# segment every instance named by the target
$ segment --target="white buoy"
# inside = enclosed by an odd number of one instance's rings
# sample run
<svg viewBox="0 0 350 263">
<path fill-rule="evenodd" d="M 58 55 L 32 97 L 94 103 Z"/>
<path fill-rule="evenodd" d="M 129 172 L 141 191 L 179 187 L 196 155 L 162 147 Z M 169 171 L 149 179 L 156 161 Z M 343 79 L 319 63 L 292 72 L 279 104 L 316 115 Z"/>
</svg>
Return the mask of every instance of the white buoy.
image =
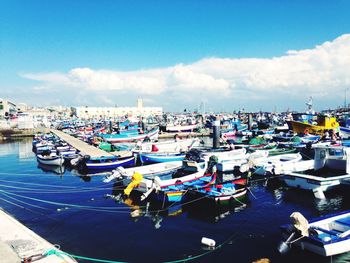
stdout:
<svg viewBox="0 0 350 263">
<path fill-rule="evenodd" d="M 209 238 L 203 237 L 202 236 L 201 242 L 202 244 L 210 247 L 215 247 L 216 242 L 215 241 L 215 240 Z"/>
<path fill-rule="evenodd" d="M 140 215 L 140 210 L 136 209 L 138 210 L 135 210 L 130 213 L 131 217 L 139 217 Z"/>
</svg>

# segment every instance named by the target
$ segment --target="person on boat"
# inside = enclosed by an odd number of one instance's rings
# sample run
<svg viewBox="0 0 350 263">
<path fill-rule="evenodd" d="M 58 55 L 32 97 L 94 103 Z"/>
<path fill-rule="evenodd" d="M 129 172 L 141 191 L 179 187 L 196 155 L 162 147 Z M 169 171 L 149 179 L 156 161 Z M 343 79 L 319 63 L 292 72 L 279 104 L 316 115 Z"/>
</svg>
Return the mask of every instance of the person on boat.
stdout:
<svg viewBox="0 0 350 263">
<path fill-rule="evenodd" d="M 326 129 L 323 135 L 320 139 L 320 141 L 329 141 L 330 139 L 330 135 L 328 131 Z"/>
<path fill-rule="evenodd" d="M 138 133 L 140 134 L 144 134 L 144 130 L 143 132 L 142 128 L 138 128 Z"/>
<path fill-rule="evenodd" d="M 143 141 L 144 142 L 150 142 L 152 140 L 147 136 L 146 136 Z"/>
<path fill-rule="evenodd" d="M 230 150 L 234 150 L 235 148 L 234 141 L 232 140 L 227 140 L 227 149 Z"/>
<path fill-rule="evenodd" d="M 174 135 L 174 139 L 176 142 L 180 141 L 180 138 L 178 134 L 176 134 Z"/>
<path fill-rule="evenodd" d="M 338 135 L 337 134 L 335 129 L 332 129 L 329 131 L 330 135 L 331 143 L 335 143 L 340 139 Z"/>
</svg>

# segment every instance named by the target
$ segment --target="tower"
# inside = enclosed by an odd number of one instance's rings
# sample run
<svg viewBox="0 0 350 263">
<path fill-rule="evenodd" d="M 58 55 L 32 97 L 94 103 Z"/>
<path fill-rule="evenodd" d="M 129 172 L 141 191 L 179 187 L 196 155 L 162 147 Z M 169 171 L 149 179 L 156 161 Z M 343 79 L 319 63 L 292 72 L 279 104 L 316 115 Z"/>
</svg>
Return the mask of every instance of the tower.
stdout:
<svg viewBox="0 0 350 263">
<path fill-rule="evenodd" d="M 143 108 L 143 100 L 140 98 L 138 98 L 137 101 L 137 108 Z"/>
</svg>

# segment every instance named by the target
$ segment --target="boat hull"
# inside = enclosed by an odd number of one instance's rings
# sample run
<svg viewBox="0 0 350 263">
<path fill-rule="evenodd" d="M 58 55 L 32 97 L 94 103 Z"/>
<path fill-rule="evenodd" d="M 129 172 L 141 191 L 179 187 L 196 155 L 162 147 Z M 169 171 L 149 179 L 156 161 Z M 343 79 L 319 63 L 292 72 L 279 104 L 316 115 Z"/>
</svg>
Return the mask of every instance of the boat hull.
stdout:
<svg viewBox="0 0 350 263">
<path fill-rule="evenodd" d="M 323 256 L 331 256 L 340 254 L 345 253 L 350 251 L 350 211 L 346 211 L 336 214 L 330 215 L 323 217 L 310 220 L 308 225 L 309 231 L 309 236 L 301 238 L 300 240 L 296 240 L 293 245 L 316 254 Z M 292 225 L 288 224 L 281 227 L 283 239 L 287 239 L 294 230 Z"/>
<path fill-rule="evenodd" d="M 350 178 L 350 175 L 348 174 L 338 176 L 328 177 L 321 177 L 315 176 L 299 173 L 290 173 L 287 175 L 283 175 L 282 179 L 287 186 L 300 189 L 309 190 L 316 190 L 327 191 L 332 189 L 335 187 L 340 185 L 342 181 Z"/>
<path fill-rule="evenodd" d="M 139 157 L 141 162 L 144 163 L 160 163 L 167 162 L 180 161 L 184 160 L 185 156 L 185 154 L 165 154 L 147 153 L 139 153 Z"/>
<path fill-rule="evenodd" d="M 150 140 L 154 140 L 158 138 L 159 133 L 159 129 L 154 129 L 154 130 L 148 133 L 144 134 L 137 134 L 139 135 L 131 134 L 126 134 L 108 135 L 104 135 L 102 136 L 104 140 L 110 143 L 122 143 L 138 141 L 144 140 L 147 136 Z"/>
<path fill-rule="evenodd" d="M 46 165 L 59 166 L 63 165 L 64 161 L 64 158 L 61 156 L 51 157 L 53 158 L 48 157 L 46 158 L 40 155 L 37 155 L 37 161 L 42 164 Z"/>
<path fill-rule="evenodd" d="M 115 161 L 108 162 L 104 162 L 96 163 L 86 162 L 86 167 L 88 171 L 103 171 L 112 170 L 118 167 L 123 166 L 131 166 L 135 164 L 135 158 L 133 157 L 129 157 L 127 158 L 119 159 Z"/>
</svg>

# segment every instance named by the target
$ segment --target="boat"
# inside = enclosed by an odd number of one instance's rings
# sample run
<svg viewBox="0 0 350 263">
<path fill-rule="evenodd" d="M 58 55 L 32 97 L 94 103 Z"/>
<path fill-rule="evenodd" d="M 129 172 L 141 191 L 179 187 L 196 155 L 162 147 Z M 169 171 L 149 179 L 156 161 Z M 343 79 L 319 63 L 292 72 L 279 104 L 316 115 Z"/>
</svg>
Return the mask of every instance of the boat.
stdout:
<svg viewBox="0 0 350 263">
<path fill-rule="evenodd" d="M 131 182 L 132 175 L 136 172 L 140 173 L 146 178 L 152 178 L 157 175 L 159 176 L 167 174 L 170 174 L 175 172 L 182 167 L 182 161 L 175 161 L 172 162 L 159 163 L 129 168 L 119 167 L 112 171 L 112 173 L 104 178 L 103 182 L 107 183 L 115 179 L 116 180 L 122 182 L 123 185 L 126 186 Z"/>
<path fill-rule="evenodd" d="M 284 171 L 284 176 L 281 178 L 287 186 L 308 190 L 313 190 L 317 198 L 324 198 L 323 192 L 330 190 L 335 187 L 340 185 L 350 178 L 350 158 L 348 158 L 350 152 L 350 148 L 339 146 L 331 146 L 317 145 L 313 147 L 315 151 L 313 168 L 306 170 L 297 172 L 289 171 Z M 301 166 L 302 162 L 300 162 Z"/>
<path fill-rule="evenodd" d="M 128 142 L 141 141 L 146 139 L 147 138 L 150 140 L 154 140 L 158 139 L 159 132 L 159 128 L 155 128 L 150 131 L 146 133 L 140 134 L 127 133 L 113 134 L 99 134 L 106 142 L 115 143 L 123 143 Z"/>
<path fill-rule="evenodd" d="M 72 159 L 71 163 L 72 165 L 77 167 L 78 171 L 84 173 L 96 172 L 103 171 L 110 171 L 120 166 L 126 167 L 135 165 L 135 158 L 134 156 L 128 157 L 123 157 L 121 158 L 117 156 L 105 156 L 97 157 L 83 156 L 85 157 L 80 157 L 79 160 Z"/>
<path fill-rule="evenodd" d="M 298 162 L 302 160 L 302 157 L 300 153 L 289 153 L 287 154 L 283 154 L 265 157 L 256 158 L 251 160 L 251 162 L 255 170 L 254 169 L 254 174 L 263 175 L 264 175 L 268 172 L 270 173 L 274 173 L 276 172 L 271 170 L 279 169 L 280 170 L 287 166 L 289 166 L 294 163 Z"/>
<path fill-rule="evenodd" d="M 317 125 L 312 124 L 312 123 L 297 121 L 288 121 L 288 125 L 289 124 L 291 129 L 296 133 L 301 134 L 306 134 L 323 135 L 325 131 L 327 131 L 333 129 L 338 129 L 339 125 L 335 117 L 322 116 L 318 116 Z"/>
<path fill-rule="evenodd" d="M 207 172 L 208 162 L 198 156 L 199 157 L 191 157 L 182 161 L 182 166 L 175 173 L 167 174 L 160 174 L 149 176 L 144 176 L 139 173 L 134 173 L 132 177 L 131 181 L 127 187 L 124 191 L 125 194 L 128 195 L 133 191 L 137 191 L 143 193 L 142 199 L 146 199 L 150 195 L 155 196 L 157 200 L 162 200 L 165 202 L 179 202 L 187 191 L 184 187 L 184 183 L 190 183 L 194 181 L 199 180 L 206 178 L 211 178 L 212 174 Z"/>
<path fill-rule="evenodd" d="M 350 251 L 350 211 L 345 211 L 343 212 L 337 213 L 309 220 L 306 220 L 303 215 L 298 212 L 291 213 L 292 224 L 288 224 L 281 226 L 282 236 L 286 241 L 282 242 L 278 250 L 282 253 L 288 252 L 289 248 L 292 246 L 300 247 L 302 250 L 306 250 L 319 255 L 327 257 L 345 253 Z"/>
<path fill-rule="evenodd" d="M 63 156 L 58 155 L 54 153 L 49 153 L 51 154 L 37 154 L 37 161 L 42 164 L 47 165 L 54 165 L 59 166 L 63 165 L 64 161 L 64 160 Z"/>
<path fill-rule="evenodd" d="M 157 142 L 148 142 L 138 143 L 134 149 L 131 151 L 136 152 L 182 152 L 190 150 L 191 148 L 199 146 L 200 142 L 201 141 L 197 138 L 193 138 L 188 139 L 176 140 L 172 140 Z"/>
<path fill-rule="evenodd" d="M 194 148 L 197 149 L 202 153 L 204 159 L 209 160 L 209 159 L 211 156 L 215 156 L 218 158 L 218 162 L 222 161 L 223 160 L 229 160 L 241 158 L 245 158 L 246 156 L 246 149 L 244 148 L 236 149 L 232 149 L 222 148 L 214 149 L 210 148 L 210 149 L 202 147 L 203 148 L 198 147 L 200 148 Z"/>
<path fill-rule="evenodd" d="M 346 138 L 349 139 L 350 137 L 350 128 L 348 127 L 344 127 L 340 126 L 339 129 L 340 134 L 342 138 Z"/>
<path fill-rule="evenodd" d="M 235 202 L 240 203 L 240 200 L 245 197 L 247 193 L 247 189 L 246 185 L 247 183 L 247 179 L 242 178 L 218 184 L 209 184 L 203 187 L 195 186 L 191 188 L 191 192 L 196 198 L 204 198 L 209 199 L 217 203 L 223 204 Z"/>
<path fill-rule="evenodd" d="M 229 172 L 234 170 L 236 166 L 237 167 L 239 167 L 243 170 L 241 171 L 249 169 L 248 163 L 248 159 L 239 157 L 240 158 L 235 159 L 225 160 L 220 160 L 217 164 L 217 170 L 220 172 Z"/>
<path fill-rule="evenodd" d="M 185 153 L 153 153 L 139 152 L 138 154 L 141 162 L 142 164 L 149 163 L 156 163 L 167 162 L 180 161 L 184 160 L 184 159 L 186 155 Z"/>
<path fill-rule="evenodd" d="M 179 132 L 192 132 L 196 129 L 198 125 L 196 124 L 192 124 L 190 125 L 167 125 L 166 128 L 166 132 L 170 132 L 174 133 Z"/>
</svg>

